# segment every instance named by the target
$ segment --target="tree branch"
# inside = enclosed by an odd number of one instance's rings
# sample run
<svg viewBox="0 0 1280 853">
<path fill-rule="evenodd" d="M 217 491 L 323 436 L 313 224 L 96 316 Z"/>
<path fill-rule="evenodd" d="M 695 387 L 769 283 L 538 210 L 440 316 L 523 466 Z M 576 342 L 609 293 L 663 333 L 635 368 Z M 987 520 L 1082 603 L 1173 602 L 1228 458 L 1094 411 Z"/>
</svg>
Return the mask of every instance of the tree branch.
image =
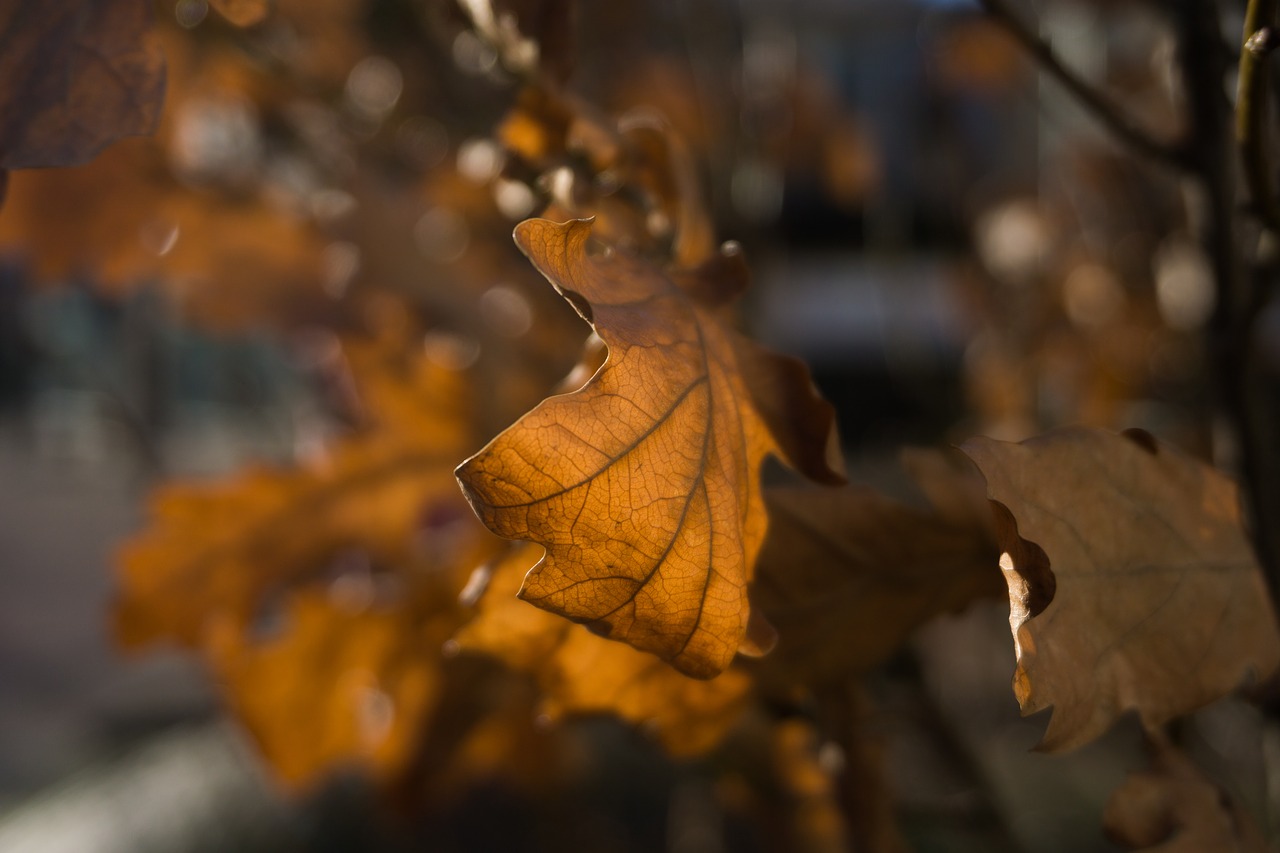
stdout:
<svg viewBox="0 0 1280 853">
<path fill-rule="evenodd" d="M 1195 174 L 1204 191 L 1207 212 L 1202 243 L 1212 266 L 1217 286 L 1217 305 L 1210 330 L 1210 343 L 1220 405 L 1235 434 L 1243 496 L 1253 542 L 1269 586 L 1273 603 L 1280 610 L 1280 455 L 1274 439 L 1280 432 L 1280 412 L 1274 402 L 1276 375 L 1265 367 L 1258 351 L 1257 322 L 1268 285 L 1276 276 L 1275 258 L 1244 253 L 1232 131 L 1244 118 L 1234 113 L 1222 83 L 1230 60 L 1219 39 L 1219 10 L 1214 0 L 1179 0 L 1169 5 L 1178 29 L 1180 67 L 1188 97 L 1192 133 L 1187 146 Z M 1257 13 L 1257 0 L 1250 0 L 1250 10 Z M 1255 124 L 1250 133 L 1256 135 L 1262 130 Z"/>
<path fill-rule="evenodd" d="M 999 24 L 1032 55 L 1041 68 L 1056 80 L 1117 138 L 1140 153 L 1180 171 L 1190 171 L 1192 167 L 1184 144 L 1161 141 L 1122 114 L 1114 104 L 1062 62 L 1049 44 L 1045 41 L 1015 13 L 1006 0 L 979 0 L 991 18 Z"/>
<path fill-rule="evenodd" d="M 1276 14 L 1276 0 L 1249 0 L 1244 24 L 1243 45 L 1239 58 L 1238 89 L 1236 111 L 1236 138 L 1241 151 L 1246 187 L 1254 210 L 1266 228 L 1273 232 L 1280 230 L 1280 207 L 1277 203 L 1267 143 L 1266 129 L 1268 76 L 1266 72 L 1266 60 L 1278 41 L 1274 26 Z"/>
</svg>

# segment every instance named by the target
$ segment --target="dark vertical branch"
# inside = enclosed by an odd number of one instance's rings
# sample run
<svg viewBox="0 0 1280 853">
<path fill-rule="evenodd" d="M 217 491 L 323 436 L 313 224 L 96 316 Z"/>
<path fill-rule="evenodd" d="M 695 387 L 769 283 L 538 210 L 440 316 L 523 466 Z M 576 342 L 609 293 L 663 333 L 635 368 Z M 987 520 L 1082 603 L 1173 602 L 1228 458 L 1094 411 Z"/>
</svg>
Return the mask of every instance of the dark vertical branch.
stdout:
<svg viewBox="0 0 1280 853">
<path fill-rule="evenodd" d="M 1235 432 L 1249 520 L 1258 555 L 1266 573 L 1274 602 L 1280 592 L 1280 441 L 1280 423 L 1268 377 L 1261 365 L 1257 345 L 1257 327 L 1264 281 L 1272 276 L 1273 259 L 1259 256 L 1248 269 L 1243 250 L 1242 219 L 1238 209 L 1236 159 L 1233 132 L 1237 120 L 1224 87 L 1231 58 L 1221 38 L 1219 12 L 1214 0 L 1182 0 L 1170 5 L 1178 31 L 1181 69 L 1190 108 L 1188 153 L 1194 173 L 1202 189 L 1206 206 L 1202 239 L 1216 279 L 1218 300 L 1210 332 L 1214 374 L 1218 380 L 1221 406 Z M 1261 130 L 1245 116 L 1244 126 Z M 1252 109 L 1245 102 L 1240 109 Z"/>
<path fill-rule="evenodd" d="M 1235 57 L 1222 37 L 1220 11 L 1214 0 L 1170 0 L 1166 8 L 1178 33 L 1179 67 L 1188 101 L 1188 137 L 1175 144 L 1156 139 L 1134 124 L 1108 100 L 1062 63 L 1050 46 L 1014 12 L 1007 0 L 978 0 L 985 8 L 1035 59 L 1037 63 L 1134 152 L 1186 171 L 1197 182 L 1203 201 L 1201 240 L 1215 276 L 1218 300 L 1209 335 L 1218 402 L 1235 434 L 1249 526 L 1277 608 L 1280 613 L 1280 393 L 1280 375 L 1259 352 L 1259 319 L 1280 282 L 1280 203 L 1277 199 L 1267 129 L 1267 58 L 1280 41 L 1276 28 L 1277 0 L 1248 0 L 1239 64 L 1239 97 L 1234 110 L 1225 88 L 1226 74 Z M 1246 248 L 1238 188 L 1237 142 L 1252 211 L 1262 227 L 1254 246 Z"/>
</svg>

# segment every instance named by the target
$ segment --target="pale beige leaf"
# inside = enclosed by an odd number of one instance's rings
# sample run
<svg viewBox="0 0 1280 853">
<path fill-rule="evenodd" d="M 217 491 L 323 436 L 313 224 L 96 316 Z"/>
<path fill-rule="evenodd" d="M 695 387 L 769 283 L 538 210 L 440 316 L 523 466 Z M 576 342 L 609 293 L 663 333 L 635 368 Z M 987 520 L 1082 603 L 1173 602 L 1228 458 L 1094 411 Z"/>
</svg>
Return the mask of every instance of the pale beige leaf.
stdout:
<svg viewBox="0 0 1280 853">
<path fill-rule="evenodd" d="M 982 471 L 996 513 L 1010 600 L 1017 661 L 1014 688 L 1024 714 L 1055 708 L 1041 748 L 1057 751 L 1076 747 L 1100 735 L 1120 715 L 1133 709 L 1150 728 L 1216 700 L 1250 677 L 1267 677 L 1280 662 L 1280 642 L 1266 587 L 1241 524 L 1236 486 L 1219 472 L 1142 433 L 1118 435 L 1098 430 L 1070 429 L 1015 444 L 979 438 L 962 447 Z"/>
</svg>

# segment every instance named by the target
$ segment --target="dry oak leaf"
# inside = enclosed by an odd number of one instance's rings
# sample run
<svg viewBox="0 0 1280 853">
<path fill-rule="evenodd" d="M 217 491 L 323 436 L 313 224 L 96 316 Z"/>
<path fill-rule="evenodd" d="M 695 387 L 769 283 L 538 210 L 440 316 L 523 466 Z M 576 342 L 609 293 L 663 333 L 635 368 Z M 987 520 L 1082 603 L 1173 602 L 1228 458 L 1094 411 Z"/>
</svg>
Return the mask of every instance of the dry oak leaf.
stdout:
<svg viewBox="0 0 1280 853">
<path fill-rule="evenodd" d="M 373 426 L 337 445 L 326 456 L 294 469 L 252 471 L 216 484 L 175 484 L 158 491 L 152 501 L 153 526 L 124 544 L 118 559 L 122 587 L 116 607 L 117 635 L 129 648 L 165 639 L 193 647 L 203 646 L 209 624 L 228 620 L 243 627 L 252 623 L 266 595 L 284 585 L 319 574 L 338 556 L 358 549 L 378 564 L 399 565 L 412 558 L 435 557 L 450 571 L 467 570 L 486 550 L 489 536 L 476 525 L 443 550 L 438 542 L 422 542 L 423 521 L 453 518 L 464 524 L 470 518 L 458 497 L 451 470 L 466 440 L 456 401 L 465 397 L 461 376 L 418 355 L 396 386 L 389 367 L 377 383 L 365 381 Z M 436 424 L 419 415 L 412 434 L 380 421 L 417 407 L 426 408 L 439 399 Z M 403 396 L 411 400 L 398 407 L 392 401 Z"/>
<path fill-rule="evenodd" d="M 1153 769 L 1131 775 L 1109 798 L 1103 817 L 1104 827 L 1109 838 L 1129 849 L 1173 853 L 1203 853 L 1207 851 L 1238 853 L 1264 853 L 1269 849 L 1260 831 L 1243 808 L 1204 776 L 1184 753 L 1162 739 L 1154 742 Z"/>
<path fill-rule="evenodd" d="M 458 468 L 458 480 L 478 516 L 495 534 L 542 543 L 547 555 L 525 578 L 521 598 L 668 661 L 685 674 L 706 678 L 722 672 L 739 649 L 754 650 L 762 631 L 749 634 L 747 588 L 767 525 L 758 471 L 766 455 L 777 454 L 813 478 L 836 483 L 834 417 L 830 406 L 817 396 L 801 363 L 764 351 L 726 325 L 723 309 L 744 283 L 740 257 L 732 251 L 695 274 L 672 274 L 619 249 L 588 254 L 591 222 L 578 220 L 561 224 L 535 219 L 521 223 L 514 233 L 519 246 L 593 327 L 610 350 L 605 364 L 581 390 L 545 400 Z"/>
<path fill-rule="evenodd" d="M 539 558 L 542 548 L 522 543 L 494 567 L 474 617 L 454 636 L 460 650 L 480 652 L 497 658 L 512 669 L 532 674 L 544 694 L 540 710 L 554 720 L 571 715 L 612 714 L 646 729 L 675 757 L 705 754 L 723 739 L 746 706 L 752 686 L 748 674 L 734 668 L 711 680 L 692 679 L 652 656 L 600 637 L 516 598 L 526 572 Z"/>
<path fill-rule="evenodd" d="M 165 88 L 164 58 L 158 46 L 148 40 L 151 23 L 151 5 L 143 0 L 48 0 L 38 3 L 13 0 L 0 4 L 0 169 L 10 169 L 78 165 L 92 159 L 102 148 L 123 137 L 153 133 L 159 117 Z"/>
<path fill-rule="evenodd" d="M 1054 707 L 1041 748 L 1050 752 L 1078 747 L 1102 734 L 1120 714 L 1134 709 L 1149 728 L 1209 703 L 1235 689 L 1249 675 L 1268 677 L 1280 662 L 1280 638 L 1261 573 L 1241 525 L 1236 486 L 1224 475 L 1141 432 L 1115 433 L 1079 428 L 1053 432 L 1016 445 L 978 437 L 961 447 L 983 473 L 997 519 L 1002 566 L 1008 583 L 1017 665 L 1013 686 L 1024 715 Z"/>
<path fill-rule="evenodd" d="M 303 786 L 343 765 L 367 767 L 377 781 L 387 782 L 398 776 L 413 756 L 440 691 L 439 652 L 441 642 L 406 608 L 347 608 L 323 590 L 308 589 L 292 594 L 285 610 L 283 635 L 260 645 L 228 622 L 214 629 L 208 648 L 210 661 L 238 718 L 245 724 L 277 776 L 290 786 Z"/>
<path fill-rule="evenodd" d="M 760 664 L 766 674 L 813 683 L 840 682 L 887 659 L 916 627 L 942 613 L 957 610 L 978 597 L 998 597 L 1004 586 L 996 569 L 999 551 L 986 529 L 979 524 L 959 525 L 933 512 L 904 505 L 866 488 L 830 489 L 796 486 L 770 488 L 765 494 L 771 526 L 759 559 L 751 599 L 780 634 L 777 648 Z"/>
</svg>

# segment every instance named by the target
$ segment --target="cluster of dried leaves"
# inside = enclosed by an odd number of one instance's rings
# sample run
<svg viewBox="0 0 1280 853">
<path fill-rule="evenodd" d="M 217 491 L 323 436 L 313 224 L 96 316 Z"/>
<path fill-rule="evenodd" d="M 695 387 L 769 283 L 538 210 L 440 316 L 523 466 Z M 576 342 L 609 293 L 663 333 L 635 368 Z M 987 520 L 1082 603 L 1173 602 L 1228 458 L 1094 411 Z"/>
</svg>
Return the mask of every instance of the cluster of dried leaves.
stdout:
<svg viewBox="0 0 1280 853">
<path fill-rule="evenodd" d="M 1060 431 L 1017 444 L 977 438 L 962 447 L 972 465 L 929 451 L 906 460 L 929 505 L 909 506 L 844 481 L 833 414 L 799 361 L 767 351 L 735 329 L 733 303 L 748 284 L 742 248 L 716 242 L 688 150 L 651 113 L 602 118 L 564 90 L 568 4 L 465 2 L 475 33 L 524 86 L 495 135 L 506 165 L 477 185 L 431 179 L 425 194 L 446 193 L 481 235 L 505 230 L 489 193 L 520 187 L 540 214 L 515 226 L 515 245 L 595 332 L 562 387 L 462 462 L 492 431 L 491 396 L 505 394 L 435 336 L 427 337 L 400 294 L 355 302 L 365 320 L 344 329 L 328 361 L 348 389 L 354 428 L 295 466 L 246 472 L 219 484 L 167 486 L 154 496 L 151 525 L 120 552 L 119 638 L 128 647 L 173 641 L 205 655 L 233 707 L 283 781 L 307 787 L 339 767 L 359 765 L 388 787 L 442 795 L 471 779 L 497 774 L 534 783 L 561 717 L 608 713 L 646 729 L 675 756 L 704 756 L 753 713 L 810 705 L 891 657 L 918 625 L 1007 585 L 1017 666 L 1013 688 L 1024 713 L 1054 708 L 1042 749 L 1064 751 L 1098 738 L 1123 714 L 1136 712 L 1159 746 L 1156 769 L 1117 790 L 1106 823 L 1128 845 L 1163 849 L 1258 848 L 1254 832 L 1159 734 L 1162 725 L 1274 671 L 1280 662 L 1276 619 L 1238 514 L 1236 488 L 1218 472 L 1143 433 Z M 65 61 L 67 72 L 14 78 L 0 128 L 0 166 L 65 165 L 85 159 L 114 137 L 151 130 L 158 107 L 158 62 L 144 40 L 136 3 L 97 4 L 112 26 L 74 28 L 69 10 L 15 10 L 3 28 L 31 34 L 18 46 L 43 62 Z M 892 833 L 840 824 L 839 793 L 815 761 L 812 729 L 794 719 L 776 723 L 779 778 L 806 813 L 795 834 L 812 850 L 854 839 L 891 847 Z M 491 235 L 454 262 L 453 274 L 481 293 L 505 271 Z M 136 225 L 90 207 L 74 227 L 105 253 Z M 118 58 L 120 92 L 82 91 L 84 55 Z M 253 197 L 227 207 L 218 252 L 256 229 Z M 289 14 L 288 4 L 220 3 L 216 8 L 238 27 Z M 144 211 L 178 210 L 189 190 L 163 180 L 146 188 Z M 11 198 L 32 238 L 47 185 Z M 811 483 L 764 481 L 766 458 L 779 458 Z M 219 282 L 233 276 L 208 258 L 192 262 Z M 446 317 L 476 305 L 472 299 L 436 304 Z M 4 64 L 8 76 L 37 67 L 35 61 Z M 100 159 L 103 181 L 125 174 Z"/>
</svg>

